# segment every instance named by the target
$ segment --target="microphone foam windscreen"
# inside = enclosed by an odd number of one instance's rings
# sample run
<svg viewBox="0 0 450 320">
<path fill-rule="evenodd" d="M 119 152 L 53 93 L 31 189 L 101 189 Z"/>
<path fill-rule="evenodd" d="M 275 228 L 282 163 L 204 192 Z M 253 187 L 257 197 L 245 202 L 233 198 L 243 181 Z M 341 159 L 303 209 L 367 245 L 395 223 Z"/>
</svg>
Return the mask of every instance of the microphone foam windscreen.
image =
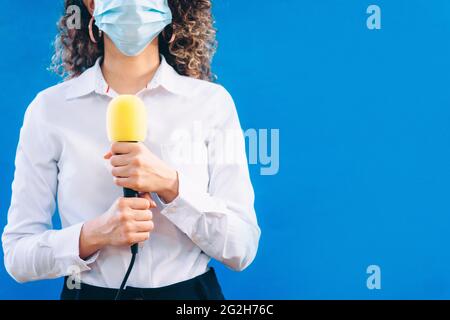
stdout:
<svg viewBox="0 0 450 320">
<path fill-rule="evenodd" d="M 109 105 L 107 112 L 107 128 L 109 140 L 112 142 L 142 142 L 146 139 L 147 129 L 147 114 L 145 105 L 141 99 L 133 95 L 120 95 L 112 100 Z"/>
</svg>

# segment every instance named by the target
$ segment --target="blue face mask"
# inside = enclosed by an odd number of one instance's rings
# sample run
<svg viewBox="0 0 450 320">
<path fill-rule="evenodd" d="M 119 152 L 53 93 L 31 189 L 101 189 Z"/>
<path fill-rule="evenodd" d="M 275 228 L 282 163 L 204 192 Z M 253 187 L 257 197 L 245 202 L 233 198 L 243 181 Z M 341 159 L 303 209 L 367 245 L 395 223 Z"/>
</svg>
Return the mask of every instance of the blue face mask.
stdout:
<svg viewBox="0 0 450 320">
<path fill-rule="evenodd" d="M 137 56 L 157 37 L 164 28 L 172 22 L 172 16 L 167 0 L 95 0 L 95 9 L 93 14 L 97 27 L 108 35 L 116 46 L 124 55 L 131 56 Z"/>
</svg>

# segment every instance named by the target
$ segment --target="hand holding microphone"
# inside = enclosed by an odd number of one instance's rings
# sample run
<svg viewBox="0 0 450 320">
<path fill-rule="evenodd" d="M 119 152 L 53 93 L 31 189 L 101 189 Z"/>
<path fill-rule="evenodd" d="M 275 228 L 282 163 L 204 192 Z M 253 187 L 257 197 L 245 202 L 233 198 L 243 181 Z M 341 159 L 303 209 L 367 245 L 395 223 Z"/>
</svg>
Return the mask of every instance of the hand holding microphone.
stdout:
<svg viewBox="0 0 450 320">
<path fill-rule="evenodd" d="M 156 193 L 166 202 L 172 202 L 178 195 L 178 174 L 150 151 L 145 145 L 139 142 L 144 141 L 147 133 L 146 112 L 143 102 L 135 96 L 124 95 L 116 98 L 111 102 L 108 111 L 108 134 L 110 139 L 113 143 L 109 153 L 105 155 L 105 159 L 109 159 L 113 168 L 112 172 L 116 185 L 123 187 L 125 196 L 132 197 L 137 197 L 139 193 Z"/>
<path fill-rule="evenodd" d="M 173 201 L 178 196 L 178 176 L 176 171 L 172 169 L 150 151 L 144 144 L 138 143 L 113 143 L 111 150 L 104 158 L 109 160 L 113 168 L 112 173 L 116 185 L 122 187 L 135 190 L 141 193 L 156 193 L 164 202 L 169 203 Z"/>
<path fill-rule="evenodd" d="M 157 206 L 147 194 L 145 198 L 118 198 L 107 211 L 96 219 L 86 222 L 83 226 L 80 238 L 80 257 L 84 259 L 107 246 L 128 246 L 148 240 L 154 228 L 152 209 Z"/>
</svg>

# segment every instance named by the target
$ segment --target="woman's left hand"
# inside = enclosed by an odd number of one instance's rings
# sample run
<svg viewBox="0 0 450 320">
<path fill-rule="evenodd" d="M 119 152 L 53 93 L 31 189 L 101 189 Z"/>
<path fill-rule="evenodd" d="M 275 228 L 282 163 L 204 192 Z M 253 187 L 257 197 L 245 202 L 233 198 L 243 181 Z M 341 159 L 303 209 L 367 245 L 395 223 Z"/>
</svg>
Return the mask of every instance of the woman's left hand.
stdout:
<svg viewBox="0 0 450 320">
<path fill-rule="evenodd" d="M 112 173 L 116 185 L 122 187 L 131 189 L 141 193 L 156 193 L 164 202 L 169 203 L 173 201 L 178 195 L 178 188 L 179 184 L 177 171 L 172 169 L 156 156 L 142 143 L 125 143 L 119 142 L 113 144 L 110 152 L 105 155 L 105 159 L 110 161 L 113 168 Z"/>
</svg>

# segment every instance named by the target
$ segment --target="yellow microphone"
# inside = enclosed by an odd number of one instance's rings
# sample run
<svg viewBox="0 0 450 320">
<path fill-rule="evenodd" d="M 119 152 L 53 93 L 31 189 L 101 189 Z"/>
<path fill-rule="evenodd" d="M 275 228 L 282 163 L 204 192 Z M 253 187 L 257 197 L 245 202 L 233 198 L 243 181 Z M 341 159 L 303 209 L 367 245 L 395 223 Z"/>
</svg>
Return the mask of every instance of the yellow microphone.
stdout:
<svg viewBox="0 0 450 320">
<path fill-rule="evenodd" d="M 112 100 L 108 106 L 107 115 L 107 129 L 108 137 L 111 142 L 123 142 L 136 143 L 145 141 L 147 132 L 147 115 L 146 108 L 142 100 L 133 95 L 120 95 Z M 119 300 L 128 280 L 130 274 L 133 268 L 137 253 L 138 253 L 138 244 L 134 244 L 131 248 L 132 255 L 130 264 L 114 300 Z M 137 198 L 140 194 L 136 191 L 124 187 L 123 193 L 125 198 Z"/>
<path fill-rule="evenodd" d="M 136 143 L 145 141 L 147 133 L 147 114 L 145 105 L 141 99 L 133 95 L 120 95 L 112 100 L 108 106 L 107 115 L 107 129 L 108 137 L 111 142 L 125 142 Z M 140 194 L 136 191 L 124 187 L 124 197 L 129 198 L 137 198 Z M 132 252 L 134 253 L 138 251 L 138 245 L 136 244 L 132 246 Z"/>
<path fill-rule="evenodd" d="M 147 114 L 145 105 L 141 99 L 132 95 L 120 95 L 112 100 L 109 105 L 107 112 L 107 128 L 109 140 L 112 142 L 141 142 L 145 141 L 147 132 Z"/>
</svg>

